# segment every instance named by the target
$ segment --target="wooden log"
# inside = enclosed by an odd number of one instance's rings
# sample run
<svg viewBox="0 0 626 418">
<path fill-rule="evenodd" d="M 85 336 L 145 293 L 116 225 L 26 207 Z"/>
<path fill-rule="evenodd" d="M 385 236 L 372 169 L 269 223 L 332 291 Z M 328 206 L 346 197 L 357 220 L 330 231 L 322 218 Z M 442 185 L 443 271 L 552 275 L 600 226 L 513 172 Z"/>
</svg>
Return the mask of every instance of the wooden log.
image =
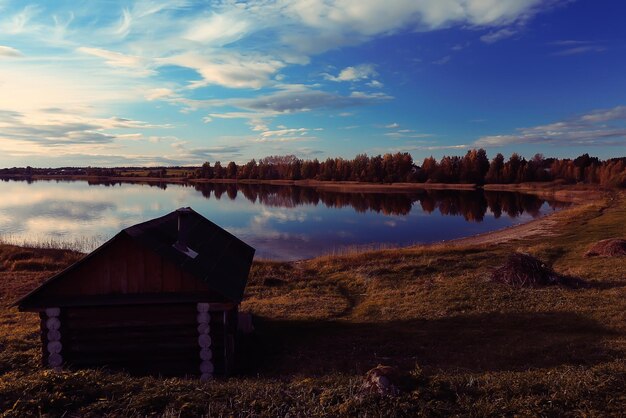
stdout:
<svg viewBox="0 0 626 418">
<path fill-rule="evenodd" d="M 159 364 L 172 363 L 177 363 L 191 365 L 197 371 L 199 362 L 195 359 L 194 350 L 185 350 L 177 352 L 158 352 L 156 351 L 143 353 L 139 351 L 131 353 L 96 352 L 92 353 L 83 352 L 77 353 L 69 353 L 65 352 L 64 358 L 67 363 L 78 364 L 136 364 L 137 366 L 151 364 L 158 367 Z"/>
<path fill-rule="evenodd" d="M 197 315 L 196 320 L 197 318 L 197 323 L 209 323 L 211 319 L 211 315 L 207 312 L 199 312 Z"/>
<path fill-rule="evenodd" d="M 199 334 L 209 334 L 211 329 L 211 326 L 207 323 L 202 323 L 197 326 L 197 330 Z"/>
<path fill-rule="evenodd" d="M 53 317 L 49 317 L 46 322 L 46 326 L 48 330 L 59 330 L 61 325 L 59 318 Z"/>
<path fill-rule="evenodd" d="M 202 361 L 200 365 L 200 370 L 202 374 L 212 374 L 214 371 L 214 366 L 212 362 L 210 361 Z"/>
<path fill-rule="evenodd" d="M 189 318 L 183 320 L 155 321 L 134 319 L 114 321 L 103 318 L 102 320 L 90 323 L 86 321 L 78 322 L 71 320 L 64 321 L 66 324 L 66 328 L 70 329 L 87 331 L 91 330 L 100 329 L 104 331 L 114 329 L 118 329 L 153 328 L 161 327 L 162 328 L 175 328 L 189 326 L 194 327 L 190 329 L 195 329 L 197 323 L 193 321 L 189 321 Z"/>
<path fill-rule="evenodd" d="M 211 346 L 212 340 L 210 336 L 205 334 L 203 334 L 198 336 L 198 343 L 201 348 L 207 348 Z"/>
<path fill-rule="evenodd" d="M 193 340 L 199 336 L 196 327 L 187 326 L 178 328 L 156 327 L 116 328 L 114 327 L 106 329 L 78 329 L 67 327 L 65 329 L 63 337 L 73 340 L 79 340 L 83 339 L 88 340 L 104 341 L 115 340 L 125 342 L 133 342 L 128 340 L 138 339 L 155 340 L 158 342 L 159 340 L 184 339 L 190 338 Z"/>
<path fill-rule="evenodd" d="M 47 351 L 51 354 L 60 354 L 62 349 L 62 345 L 60 341 L 52 341 L 47 344 Z"/>
<path fill-rule="evenodd" d="M 103 315 L 116 319 L 127 319 L 134 316 L 156 318 L 168 318 L 174 316 L 180 316 L 193 314 L 197 313 L 191 304 L 140 304 L 129 306 L 99 306 L 87 307 L 65 308 L 67 318 L 84 319 L 90 320 L 102 318 Z"/>
<path fill-rule="evenodd" d="M 210 348 L 202 348 L 200 351 L 200 356 L 201 360 L 206 361 L 207 361 L 211 360 L 213 356 L 212 351 Z"/>
<path fill-rule="evenodd" d="M 201 375 L 200 380 L 204 382 L 209 381 L 211 381 L 213 379 L 213 375 L 208 373 L 204 373 L 202 374 Z"/>
<path fill-rule="evenodd" d="M 60 341 L 61 339 L 61 335 L 60 331 L 56 330 L 48 330 L 46 336 L 47 336 L 47 340 L 52 342 L 53 341 Z"/>
<path fill-rule="evenodd" d="M 47 308 L 45 311 L 47 316 L 50 317 L 58 317 L 60 314 L 60 308 L 56 307 L 52 307 L 54 308 Z"/>
<path fill-rule="evenodd" d="M 63 360 L 62 356 L 58 353 L 51 353 L 48 358 L 48 365 L 51 367 L 56 368 L 61 366 L 63 362 Z"/>
<path fill-rule="evenodd" d="M 78 340 L 67 343 L 66 351 L 70 351 L 73 353 L 87 352 L 96 353 L 104 353 L 108 352 L 115 353 L 138 353 L 145 352 L 147 356 L 151 352 L 175 353 L 188 352 L 195 353 L 198 347 L 193 339 L 186 340 L 153 342 L 143 341 L 135 341 L 126 343 L 121 340 L 114 340 L 104 343 L 96 341 L 84 341 Z"/>
</svg>

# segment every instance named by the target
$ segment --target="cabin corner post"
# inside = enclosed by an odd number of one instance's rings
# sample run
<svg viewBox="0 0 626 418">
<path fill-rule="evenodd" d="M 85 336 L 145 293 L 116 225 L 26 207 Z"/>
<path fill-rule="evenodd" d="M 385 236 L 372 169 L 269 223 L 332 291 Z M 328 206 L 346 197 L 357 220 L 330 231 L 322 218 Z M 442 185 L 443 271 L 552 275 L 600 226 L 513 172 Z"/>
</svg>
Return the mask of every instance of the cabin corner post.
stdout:
<svg viewBox="0 0 626 418">
<path fill-rule="evenodd" d="M 200 379 L 203 381 L 211 380 L 213 378 L 214 366 L 212 361 L 213 355 L 211 344 L 212 343 L 210 333 L 210 319 L 211 321 L 210 307 L 209 303 L 197 303 L 198 343 L 200 347 L 199 355 L 200 357 L 200 365 L 199 369 L 201 374 Z"/>
<path fill-rule="evenodd" d="M 45 365 L 56 371 L 60 371 L 63 363 L 61 336 L 61 318 L 60 320 L 61 310 L 59 307 L 51 307 L 46 309 L 42 314 L 42 340 L 45 342 L 44 347 L 44 359 Z"/>
</svg>

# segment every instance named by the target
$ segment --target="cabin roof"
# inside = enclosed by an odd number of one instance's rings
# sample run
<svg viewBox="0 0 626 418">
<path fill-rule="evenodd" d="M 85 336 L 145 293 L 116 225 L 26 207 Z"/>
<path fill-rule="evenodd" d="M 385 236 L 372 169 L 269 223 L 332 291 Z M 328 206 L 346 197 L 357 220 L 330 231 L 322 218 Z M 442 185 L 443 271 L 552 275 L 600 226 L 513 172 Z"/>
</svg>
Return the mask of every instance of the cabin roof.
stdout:
<svg viewBox="0 0 626 418">
<path fill-rule="evenodd" d="M 66 269 L 48 279 L 44 283 L 15 303 L 21 308 L 26 307 L 31 300 L 45 292 L 46 286 L 53 281 L 57 281 L 83 263 L 97 256 L 102 249 L 115 244 L 115 240 L 125 235 L 173 263 L 178 268 L 207 283 L 209 287 L 230 300 L 241 302 L 255 251 L 255 249 L 190 208 L 182 208 L 165 215 L 124 229 L 110 240 Z M 185 235 L 184 244 L 190 251 L 185 251 L 177 244 L 180 240 L 179 227 L 179 217 L 185 215 Z"/>
</svg>

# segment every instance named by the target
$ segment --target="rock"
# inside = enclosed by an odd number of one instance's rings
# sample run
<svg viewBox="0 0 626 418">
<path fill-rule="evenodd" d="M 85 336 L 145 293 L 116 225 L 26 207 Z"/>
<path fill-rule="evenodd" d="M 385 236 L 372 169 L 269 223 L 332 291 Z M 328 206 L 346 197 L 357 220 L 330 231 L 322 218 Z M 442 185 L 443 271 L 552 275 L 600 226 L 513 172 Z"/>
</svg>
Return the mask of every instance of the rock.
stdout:
<svg viewBox="0 0 626 418">
<path fill-rule="evenodd" d="M 369 371 L 368 371 L 364 378 L 364 381 L 362 385 L 362 391 L 366 393 L 377 394 L 384 396 L 394 396 L 399 394 L 400 390 L 402 377 L 400 371 L 395 367 L 379 365 Z"/>
</svg>

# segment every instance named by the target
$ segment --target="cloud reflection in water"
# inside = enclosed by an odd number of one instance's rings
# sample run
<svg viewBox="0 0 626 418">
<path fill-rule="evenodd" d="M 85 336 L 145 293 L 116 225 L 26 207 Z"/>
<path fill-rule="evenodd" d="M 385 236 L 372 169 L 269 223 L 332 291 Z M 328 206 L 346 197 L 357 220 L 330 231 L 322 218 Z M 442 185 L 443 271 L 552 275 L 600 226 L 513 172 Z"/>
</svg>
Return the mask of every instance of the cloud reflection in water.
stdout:
<svg viewBox="0 0 626 418">
<path fill-rule="evenodd" d="M 211 220 L 255 247 L 259 258 L 290 259 L 307 258 L 345 248 L 383 244 L 394 246 L 456 238 L 497 229 L 528 220 L 564 206 L 557 202 L 547 202 L 534 196 L 502 192 L 462 191 L 419 191 L 408 193 L 342 193 L 316 190 L 312 188 L 241 184 L 154 185 L 113 182 L 102 183 L 41 181 L 29 183 L 2 181 L 0 187 L 0 237 L 11 237 L 15 242 L 45 240 L 53 237 L 69 241 L 88 238 L 97 246 L 125 227 L 163 215 L 182 206 L 190 206 Z"/>
</svg>

